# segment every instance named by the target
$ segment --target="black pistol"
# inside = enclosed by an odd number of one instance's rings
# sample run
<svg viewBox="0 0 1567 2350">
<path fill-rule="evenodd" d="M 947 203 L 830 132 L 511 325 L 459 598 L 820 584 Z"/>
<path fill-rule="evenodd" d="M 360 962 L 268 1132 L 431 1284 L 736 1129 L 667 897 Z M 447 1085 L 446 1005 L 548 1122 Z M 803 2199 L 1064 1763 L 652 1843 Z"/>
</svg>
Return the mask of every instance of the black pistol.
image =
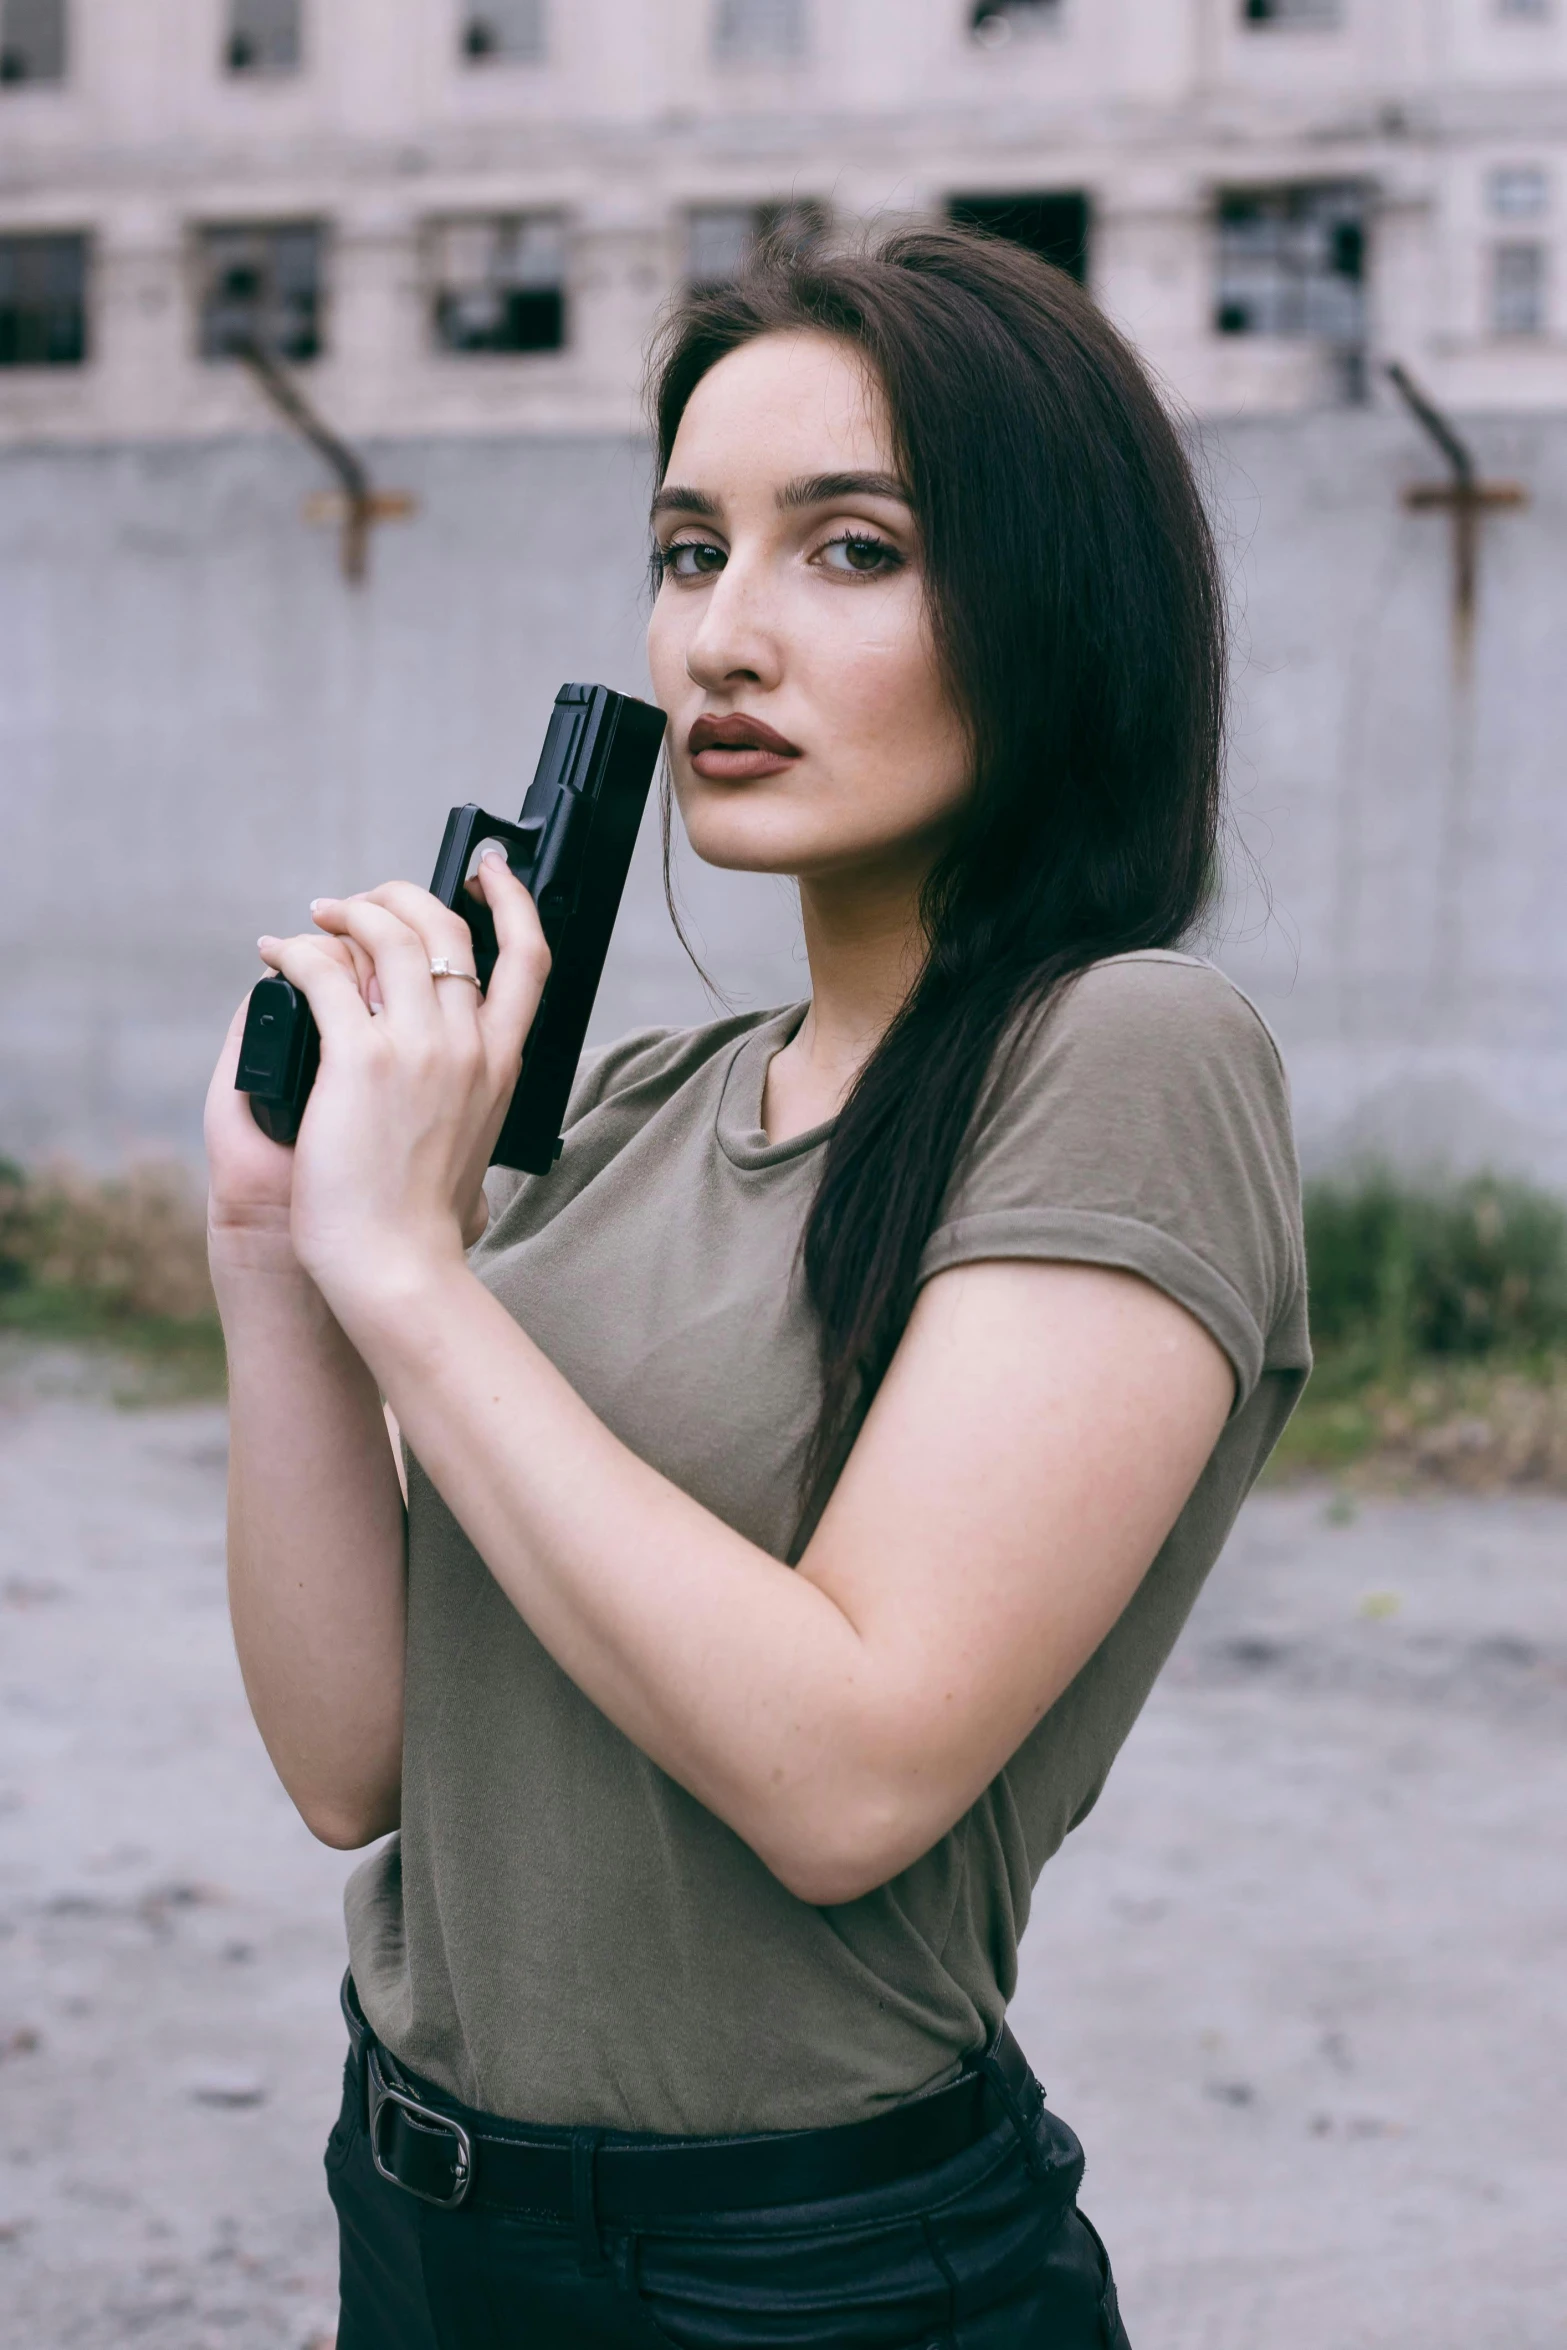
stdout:
<svg viewBox="0 0 1567 2350">
<path fill-rule="evenodd" d="M 549 1171 L 560 1149 L 560 1125 L 576 1070 L 665 727 L 662 711 L 602 686 L 567 683 L 557 694 L 535 775 L 516 822 L 496 818 L 472 802 L 451 810 L 431 884 L 431 893 L 468 922 L 479 981 L 487 985 L 499 952 L 489 908 L 465 889 L 480 850 L 492 841 L 504 848 L 510 868 L 534 899 L 552 956 L 550 976 L 523 1053 L 519 1078 L 490 1163 L 539 1174 Z M 275 974 L 256 983 L 249 1001 L 236 1079 L 263 1131 L 282 1144 L 294 1141 L 319 1063 L 319 1035 L 305 998 L 289 981 Z"/>
</svg>

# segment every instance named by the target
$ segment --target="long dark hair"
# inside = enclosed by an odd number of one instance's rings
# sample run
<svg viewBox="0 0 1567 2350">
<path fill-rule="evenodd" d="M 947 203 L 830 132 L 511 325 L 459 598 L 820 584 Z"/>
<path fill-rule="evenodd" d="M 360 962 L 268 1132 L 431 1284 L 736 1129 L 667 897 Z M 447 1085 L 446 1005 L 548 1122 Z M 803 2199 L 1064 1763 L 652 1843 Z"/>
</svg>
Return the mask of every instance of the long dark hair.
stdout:
<svg viewBox="0 0 1567 2350">
<path fill-rule="evenodd" d="M 1176 432 L 1132 350 L 1069 277 L 1009 243 L 954 228 L 904 229 L 859 252 L 766 251 L 738 282 L 686 296 L 668 321 L 655 357 L 652 399 L 660 480 L 694 386 L 725 354 L 769 331 L 821 330 L 857 348 L 883 389 L 920 536 L 937 654 L 972 743 L 973 789 L 955 834 L 925 883 L 920 908 L 929 951 L 918 981 L 859 1076 L 834 1128 L 803 1242 L 804 1281 L 818 1320 L 823 1394 L 811 1471 L 817 1482 L 836 1464 L 884 1374 L 913 1307 L 920 1251 L 939 1217 L 984 1082 L 1003 1049 L 1076 973 L 1108 954 L 1176 943 L 1198 922 L 1215 879 L 1226 671 L 1223 589 L 1203 503 Z"/>
</svg>

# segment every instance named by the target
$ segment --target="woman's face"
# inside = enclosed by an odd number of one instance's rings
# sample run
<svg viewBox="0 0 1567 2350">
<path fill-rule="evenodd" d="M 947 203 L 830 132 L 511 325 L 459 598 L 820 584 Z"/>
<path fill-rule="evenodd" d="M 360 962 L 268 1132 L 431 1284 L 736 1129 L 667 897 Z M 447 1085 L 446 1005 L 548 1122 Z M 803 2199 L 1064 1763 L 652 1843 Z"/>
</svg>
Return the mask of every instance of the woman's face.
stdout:
<svg viewBox="0 0 1567 2350">
<path fill-rule="evenodd" d="M 716 866 L 813 876 L 879 869 L 922 871 L 937 851 L 970 784 L 968 740 L 937 667 L 915 523 L 899 480 L 884 396 L 852 347 L 820 333 L 767 334 L 725 357 L 698 383 L 682 418 L 653 518 L 663 571 L 648 638 L 655 697 L 668 714 L 671 766 L 681 811 L 696 853 Z"/>
</svg>

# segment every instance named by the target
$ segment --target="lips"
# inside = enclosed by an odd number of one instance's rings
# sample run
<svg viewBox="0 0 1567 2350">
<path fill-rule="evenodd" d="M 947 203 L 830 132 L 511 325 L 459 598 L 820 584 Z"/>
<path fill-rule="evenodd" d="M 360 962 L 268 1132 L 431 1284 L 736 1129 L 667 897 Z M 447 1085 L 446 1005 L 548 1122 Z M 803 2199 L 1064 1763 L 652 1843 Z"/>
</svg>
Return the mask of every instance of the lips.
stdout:
<svg viewBox="0 0 1567 2350">
<path fill-rule="evenodd" d="M 779 773 L 802 755 L 797 747 L 759 719 L 740 713 L 719 717 L 704 715 L 695 722 L 688 735 L 687 752 L 697 773 L 710 780 L 747 780 Z"/>
</svg>

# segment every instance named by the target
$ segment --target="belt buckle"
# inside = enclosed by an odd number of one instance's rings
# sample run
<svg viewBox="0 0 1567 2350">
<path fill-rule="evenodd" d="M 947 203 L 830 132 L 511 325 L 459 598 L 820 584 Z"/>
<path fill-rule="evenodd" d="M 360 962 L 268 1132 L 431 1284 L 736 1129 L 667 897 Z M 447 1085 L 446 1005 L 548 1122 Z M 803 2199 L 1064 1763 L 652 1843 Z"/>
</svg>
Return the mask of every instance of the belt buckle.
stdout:
<svg viewBox="0 0 1567 2350">
<path fill-rule="evenodd" d="M 368 2134 L 373 2163 L 378 2175 L 406 2192 L 440 2209 L 455 2210 L 465 2201 L 473 2181 L 473 2146 L 468 2131 L 453 2118 L 427 2106 L 386 2082 L 372 2053 L 369 2069 L 370 2079 Z M 449 2133 L 455 2142 L 453 2185 L 449 2193 L 442 2195 L 412 2185 L 398 2176 L 382 2158 L 380 2142 L 381 2114 L 389 2104 L 401 2109 L 416 2125 Z"/>
</svg>

